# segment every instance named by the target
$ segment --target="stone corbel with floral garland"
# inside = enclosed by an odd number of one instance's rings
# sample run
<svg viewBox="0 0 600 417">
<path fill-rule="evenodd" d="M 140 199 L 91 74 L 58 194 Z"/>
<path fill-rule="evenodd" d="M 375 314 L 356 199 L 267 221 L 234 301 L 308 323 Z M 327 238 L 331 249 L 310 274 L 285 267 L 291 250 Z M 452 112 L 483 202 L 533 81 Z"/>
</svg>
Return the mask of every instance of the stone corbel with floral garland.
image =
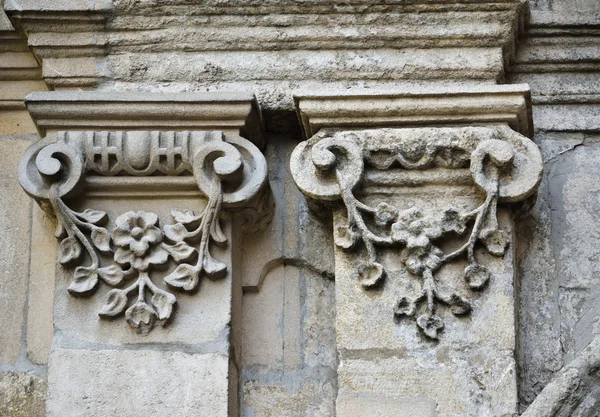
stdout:
<svg viewBox="0 0 600 417">
<path fill-rule="evenodd" d="M 458 127 L 382 128 L 362 128 L 358 126 L 376 124 L 373 119 L 390 123 L 394 117 L 403 117 L 404 111 L 389 108 L 391 100 L 385 96 L 380 112 L 387 111 L 390 121 L 343 103 L 346 97 L 318 98 L 313 102 L 329 100 L 321 114 L 308 98 L 304 113 L 300 110 L 306 133 L 321 128 L 313 137 L 297 146 L 291 158 L 291 171 L 296 184 L 307 197 L 327 204 L 333 208 L 335 246 L 359 260 L 354 275 L 364 290 L 381 289 L 388 276 L 384 262 L 380 260 L 382 250 L 394 251 L 399 255 L 404 268 L 416 281 L 389 307 L 398 322 L 413 317 L 417 326 L 428 339 L 438 339 L 447 319 L 438 309 L 441 304 L 456 316 L 468 316 L 474 307 L 466 293 L 476 293 L 485 289 L 492 277 L 491 271 L 477 255 L 482 250 L 495 257 L 503 257 L 511 239 L 498 223 L 497 214 L 498 204 L 522 201 L 535 194 L 541 179 L 542 163 L 540 152 L 533 142 L 504 123 L 493 123 L 496 116 L 489 116 L 491 122 L 481 126 Z M 476 207 L 466 210 L 453 207 L 452 202 L 429 204 L 425 207 L 413 205 L 399 209 L 381 196 L 402 189 L 416 195 L 427 186 L 469 186 L 474 183 L 480 198 Z M 443 267 L 463 259 L 468 262 L 461 275 L 454 277 L 452 286 L 439 284 L 437 274 Z M 359 116 L 354 121 L 358 127 L 336 129 L 336 125 L 352 125 L 353 119 L 346 116 L 352 111 Z M 309 112 L 319 113 L 311 124 Z M 381 194 L 367 202 L 363 196 Z M 425 115 L 421 123 L 426 124 L 433 118 Z M 375 183 L 389 188 L 378 192 Z M 385 287 L 401 285 L 397 282 L 386 282 Z M 377 108 L 378 101 L 365 105 Z M 462 117 L 458 110 L 452 117 Z M 442 246 L 453 248 L 442 251 Z"/>
<path fill-rule="evenodd" d="M 264 187 L 267 170 L 264 156 L 252 142 L 237 135 L 215 131 L 66 131 L 51 135 L 31 146 L 22 157 L 19 170 L 19 179 L 23 189 L 57 220 L 56 236 L 59 241 L 59 263 L 73 269 L 73 279 L 67 290 L 74 296 L 89 296 L 101 285 L 112 286 L 98 315 L 106 318 L 124 315 L 129 325 L 139 334 L 147 334 L 158 324 L 165 323 L 171 316 L 177 299 L 172 289 L 191 292 L 197 289 L 201 278 L 218 279 L 226 275 L 229 266 L 210 255 L 212 245 L 227 245 L 227 239 L 221 228 L 220 212 L 224 209 L 240 208 L 255 200 Z M 161 219 L 153 212 L 142 210 L 124 212 L 110 223 L 106 212 L 89 207 L 82 211 L 74 211 L 67 203 L 92 184 L 102 185 L 108 190 L 129 182 L 135 187 L 142 181 L 150 182 L 160 180 L 168 188 L 197 189 L 207 199 L 206 207 L 197 211 L 173 207 L 170 219 Z M 169 268 L 162 285 L 153 276 L 156 267 Z"/>
</svg>

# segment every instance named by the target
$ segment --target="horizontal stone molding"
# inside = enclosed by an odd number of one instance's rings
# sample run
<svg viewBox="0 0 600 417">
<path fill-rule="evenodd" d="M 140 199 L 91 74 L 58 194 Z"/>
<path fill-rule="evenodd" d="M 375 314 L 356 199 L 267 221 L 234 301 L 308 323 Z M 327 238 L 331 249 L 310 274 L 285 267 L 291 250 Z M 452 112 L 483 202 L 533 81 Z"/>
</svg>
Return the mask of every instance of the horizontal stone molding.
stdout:
<svg viewBox="0 0 600 417">
<path fill-rule="evenodd" d="M 166 70 L 155 76 L 162 66 L 144 61 L 151 55 L 176 52 L 190 58 L 193 63 L 188 71 L 178 71 L 174 78 L 189 77 L 185 82 L 234 82 L 249 78 L 266 82 L 287 81 L 290 67 L 295 68 L 296 79 L 331 81 L 331 73 L 347 67 L 345 79 L 369 80 L 390 79 L 461 79 L 496 81 L 503 79 L 505 66 L 512 58 L 527 17 L 527 9 L 521 0 L 396 2 L 354 1 L 345 3 L 314 1 L 298 4 L 292 1 L 257 3 L 237 2 L 194 4 L 184 1 L 161 5 L 150 3 L 137 4 L 135 8 L 118 4 L 74 1 L 66 4 L 12 0 L 5 5 L 8 14 L 19 31 L 27 34 L 29 46 L 39 58 L 66 60 L 59 71 L 54 72 L 50 61 L 43 61 L 45 81 L 53 88 L 88 87 L 110 81 L 121 81 L 138 77 L 163 83 Z M 81 74 L 82 65 L 68 61 L 74 58 L 98 58 L 97 68 L 90 64 L 85 75 Z M 137 54 L 136 62 L 113 66 L 110 57 L 122 58 L 128 54 Z M 215 56 L 215 52 L 228 52 L 226 60 Z M 252 66 L 248 66 L 248 54 L 252 55 Z M 404 64 L 407 53 L 412 59 Z M 184 57 L 170 56 L 175 60 Z"/>
<path fill-rule="evenodd" d="M 262 123 L 257 102 L 252 93 L 188 93 L 166 94 L 124 92 L 118 93 L 76 92 L 31 93 L 24 99 L 32 119 L 43 137 L 48 130 L 180 130 L 225 131 L 236 132 L 262 146 Z"/>
<path fill-rule="evenodd" d="M 528 85 L 495 85 L 470 88 L 453 88 L 435 89 L 407 92 L 370 94 L 366 92 L 362 94 L 349 94 L 337 93 L 296 95 L 295 99 L 299 118 L 306 137 L 310 137 L 323 128 L 395 127 L 445 125 L 466 125 L 496 123 L 506 123 L 516 131 L 526 136 L 531 136 L 533 129 L 532 123 L 530 91 Z"/>
</svg>

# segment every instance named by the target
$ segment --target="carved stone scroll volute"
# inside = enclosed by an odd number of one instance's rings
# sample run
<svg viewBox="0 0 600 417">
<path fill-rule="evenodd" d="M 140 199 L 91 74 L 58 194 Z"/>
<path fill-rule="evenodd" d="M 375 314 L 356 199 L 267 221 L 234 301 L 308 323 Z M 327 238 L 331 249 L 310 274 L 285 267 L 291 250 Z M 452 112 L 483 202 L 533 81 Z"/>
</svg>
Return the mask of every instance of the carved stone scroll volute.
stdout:
<svg viewBox="0 0 600 417">
<path fill-rule="evenodd" d="M 351 416 L 355 408 L 366 414 L 385 405 L 397 415 L 413 415 L 415 409 L 438 416 L 477 415 L 502 416 L 517 413 L 515 362 L 516 277 L 513 271 L 511 204 L 533 197 L 541 180 L 542 160 L 536 144 L 524 135 L 531 131 L 526 89 L 497 86 L 485 91 L 437 93 L 445 99 L 453 98 L 456 102 L 455 114 L 432 99 L 433 93 L 381 96 L 324 95 L 297 98 L 303 130 L 313 136 L 296 147 L 289 166 L 297 186 L 307 197 L 333 213 L 334 239 L 336 247 L 336 328 L 339 357 L 337 416 Z M 484 402 L 478 399 L 482 394 L 490 398 Z"/>
</svg>

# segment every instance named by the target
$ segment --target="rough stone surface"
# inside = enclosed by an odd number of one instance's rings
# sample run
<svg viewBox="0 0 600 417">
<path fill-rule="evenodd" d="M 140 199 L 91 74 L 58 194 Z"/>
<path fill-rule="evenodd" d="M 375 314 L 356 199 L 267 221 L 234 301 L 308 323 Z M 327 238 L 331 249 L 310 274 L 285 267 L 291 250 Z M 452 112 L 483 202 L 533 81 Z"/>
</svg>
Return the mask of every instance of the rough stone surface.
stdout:
<svg viewBox="0 0 600 417">
<path fill-rule="evenodd" d="M 45 417 L 46 380 L 33 374 L 16 372 L 0 372 L 0 415 L 4 417 Z"/>
<path fill-rule="evenodd" d="M 572 416 L 579 417 L 597 415 L 600 404 L 600 380 L 597 370 L 600 363 L 600 337 L 597 336 L 578 356 L 559 371 L 552 380 L 536 398 L 523 415 L 523 417 L 563 417 Z"/>
<path fill-rule="evenodd" d="M 270 415 L 289 416 L 311 415 L 324 417 L 333 415 L 337 382 L 335 371 L 337 359 L 335 348 L 335 341 L 333 309 L 333 284 L 313 273 L 292 267 L 282 267 L 268 275 L 260 292 L 256 294 L 246 294 L 244 298 L 244 336 L 243 365 L 241 377 L 241 415 L 245 417 Z"/>
<path fill-rule="evenodd" d="M 245 112 L 221 106 L 214 119 L 204 108 L 180 106 L 180 112 L 148 117 L 148 106 L 131 111 L 91 101 L 120 92 L 167 93 L 244 92 L 250 104 L 253 92 L 263 111 L 254 113 L 255 128 L 263 120 L 268 133 L 265 144 L 275 205 L 270 223 L 251 207 L 241 218 L 258 218 L 264 224 L 241 237 L 241 229 L 228 234 L 238 245 L 235 257 L 216 247 L 215 258 L 232 263 L 237 272 L 221 281 L 203 280 L 197 294 L 177 294 L 178 306 L 172 320 L 141 339 L 121 320 L 106 321 L 97 315 L 110 287 L 103 287 L 94 298 L 74 298 L 66 294 L 74 268 L 55 267 L 57 246 L 50 228 L 37 206 L 29 219 L 29 202 L 10 180 L 28 137 L 0 136 L 0 185 L 6 188 L 0 212 L 0 416 L 43 416 L 47 353 L 54 342 L 50 371 L 52 416 L 75 415 L 135 415 L 205 415 L 187 405 L 209 403 L 206 415 L 237 417 L 237 378 L 242 417 L 367 416 L 372 417 L 513 416 L 518 393 L 519 411 L 529 417 L 597 417 L 600 394 L 595 368 L 600 318 L 598 272 L 600 122 L 600 6 L 598 0 L 427 0 L 333 2 L 324 0 L 227 1 L 221 2 L 111 0 L 5 0 L 0 8 L 0 135 L 31 134 L 36 130 L 22 99 L 33 90 L 91 89 L 66 110 L 66 102 L 36 103 L 31 109 L 40 130 L 105 128 L 183 130 L 211 124 L 237 132 L 248 127 Z M 449 306 L 437 306 L 446 327 L 432 341 L 412 320 L 395 315 L 401 284 L 419 284 L 393 247 L 378 252 L 387 274 L 380 288 L 364 291 L 359 280 L 361 252 L 338 253 L 338 273 L 334 284 L 332 206 L 307 203 L 293 182 L 287 168 L 291 150 L 308 130 L 341 123 L 352 128 L 433 124 L 431 133 L 452 122 L 477 130 L 480 123 L 501 122 L 528 136 L 534 119 L 535 140 L 543 152 L 545 172 L 534 207 L 532 195 L 512 221 L 502 207 L 499 224 L 504 232 L 515 231 L 503 260 L 484 254 L 481 241 L 476 253 L 495 274 L 486 287 L 473 293 L 461 286 L 473 309 L 470 315 L 454 317 Z M 412 141 L 392 163 L 393 172 L 368 172 L 357 185 L 373 190 L 360 198 L 375 205 L 385 201 L 406 209 L 411 202 L 424 206 L 426 219 L 452 201 L 466 210 L 480 203 L 467 164 L 449 173 L 443 162 L 465 160 L 440 152 L 433 163 L 437 169 L 397 169 L 400 165 L 417 161 L 426 139 Z M 190 188 L 183 197 L 165 185 L 134 194 L 125 189 L 107 191 L 124 178 L 103 181 L 87 181 L 89 199 L 68 202 L 82 210 L 92 205 L 109 212 L 112 221 L 129 209 L 149 211 L 157 199 L 163 201 L 156 210 L 165 224 L 172 204 L 197 210 L 198 193 Z M 347 106 L 326 108 L 309 127 L 302 118 L 311 112 L 298 109 L 297 98 L 313 95 L 364 95 Z M 472 98 L 473 91 L 505 89 L 504 83 L 531 86 L 531 115 L 528 93 L 496 107 L 485 94 Z M 426 102 L 378 103 L 363 97 L 441 91 L 457 91 L 460 99 L 435 97 Z M 443 267 L 438 276 L 445 286 L 464 272 L 465 261 Z M 217 368 L 192 367 L 209 357 L 219 357 Z M 445 252 L 457 243 L 452 235 L 437 242 Z M 371 110 L 361 119 L 343 112 Z M 270 209 L 270 202 L 264 199 L 257 206 Z M 215 385 L 226 394 L 212 395 Z M 382 222 L 392 214 L 380 210 Z M 156 271 L 159 282 L 168 271 Z M 230 310 L 222 300 L 235 300 Z M 151 181 L 163 181 L 156 172 Z"/>
<path fill-rule="evenodd" d="M 365 396 L 351 397 L 342 393 L 338 398 L 338 415 L 358 417 L 397 417 L 398 415 L 416 417 L 436 417 L 435 402 L 427 399 L 415 397 L 389 398 L 383 398 L 380 396 Z"/>
<path fill-rule="evenodd" d="M 418 290 L 418 284 L 399 261 L 399 254 L 391 250 L 381 258 L 387 272 L 382 288 L 366 292 L 362 289 L 356 276 L 360 264 L 339 250 L 336 259 L 336 327 L 338 347 L 340 351 L 339 392 L 357 402 L 363 395 L 379 397 L 385 403 L 387 398 L 403 397 L 412 398 L 427 408 L 433 408 L 438 416 L 458 417 L 466 415 L 489 416 L 503 416 L 515 413 L 517 404 L 516 383 L 514 311 L 515 307 L 513 283 L 512 257 L 509 250 L 502 261 L 487 257 L 482 261 L 492 272 L 492 278 L 484 290 L 469 297 L 473 310 L 466 318 L 454 317 L 447 308 L 440 307 L 438 313 L 444 320 L 444 329 L 437 342 L 426 338 L 410 317 L 394 322 L 393 308 L 401 297 L 414 295 Z M 453 207 L 473 207 L 477 204 L 471 198 L 459 197 L 458 193 L 448 200 L 449 191 L 431 190 L 427 193 L 421 192 L 419 197 L 405 193 L 385 200 L 401 208 L 413 204 L 418 207 L 438 208 L 452 200 Z M 467 264 L 460 262 L 444 268 L 439 277 L 440 285 L 449 289 L 458 286 L 460 294 L 468 294 L 458 280 Z M 340 414 L 345 406 L 338 402 L 338 415 L 349 416 L 354 414 Z"/>
<path fill-rule="evenodd" d="M 227 417 L 228 357 L 219 355 L 142 349 L 131 350 L 59 349 L 51 351 L 49 363 L 47 417 L 66 417 L 113 416 L 136 417 L 142 415 L 153 417 L 162 417 L 166 415 L 212 417 Z"/>
<path fill-rule="evenodd" d="M 578 134 L 538 134 L 537 138 L 544 152 L 545 166 L 545 176 L 531 217 L 520 221 L 519 236 L 528 236 L 528 243 L 521 246 L 520 334 L 521 346 L 520 352 L 521 400 L 523 406 L 534 400 L 536 396 L 562 366 L 569 362 L 599 334 L 598 322 L 600 315 L 598 284 L 598 247 L 595 243 L 599 239 L 600 221 L 597 214 L 598 174 L 597 160 L 600 154 L 597 137 Z"/>
</svg>

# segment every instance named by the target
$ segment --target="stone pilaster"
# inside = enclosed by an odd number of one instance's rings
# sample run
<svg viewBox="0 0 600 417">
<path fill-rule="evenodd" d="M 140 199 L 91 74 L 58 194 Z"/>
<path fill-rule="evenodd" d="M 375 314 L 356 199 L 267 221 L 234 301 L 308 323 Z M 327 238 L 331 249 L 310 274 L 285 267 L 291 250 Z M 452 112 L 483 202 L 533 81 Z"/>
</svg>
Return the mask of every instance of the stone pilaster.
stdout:
<svg viewBox="0 0 600 417">
<path fill-rule="evenodd" d="M 298 145 L 291 159 L 291 170 L 298 187 L 308 197 L 332 209 L 336 257 L 336 327 L 339 358 L 337 416 L 398 416 L 455 417 L 469 415 L 501 417 L 518 413 L 515 358 L 516 334 L 517 277 L 513 268 L 512 205 L 534 195 L 541 178 L 541 156 L 535 144 L 526 136 L 532 132 L 528 89 L 521 86 L 493 86 L 474 90 L 424 91 L 401 95 L 316 95 L 297 97 L 299 117 L 309 140 Z"/>
<path fill-rule="evenodd" d="M 83 93 L 33 93 L 25 101 L 39 131 L 47 136 L 27 149 L 20 162 L 19 179 L 22 186 L 56 222 L 58 245 L 54 307 L 54 335 L 48 368 L 48 394 L 47 411 L 49 416 L 164 415 L 236 416 L 239 346 L 235 336 L 240 321 L 241 279 L 234 269 L 238 231 L 232 226 L 233 210 L 249 205 L 263 191 L 267 167 L 261 151 L 240 133 L 259 141 L 260 128 L 253 95 L 207 95 L 105 94 Z"/>
</svg>

